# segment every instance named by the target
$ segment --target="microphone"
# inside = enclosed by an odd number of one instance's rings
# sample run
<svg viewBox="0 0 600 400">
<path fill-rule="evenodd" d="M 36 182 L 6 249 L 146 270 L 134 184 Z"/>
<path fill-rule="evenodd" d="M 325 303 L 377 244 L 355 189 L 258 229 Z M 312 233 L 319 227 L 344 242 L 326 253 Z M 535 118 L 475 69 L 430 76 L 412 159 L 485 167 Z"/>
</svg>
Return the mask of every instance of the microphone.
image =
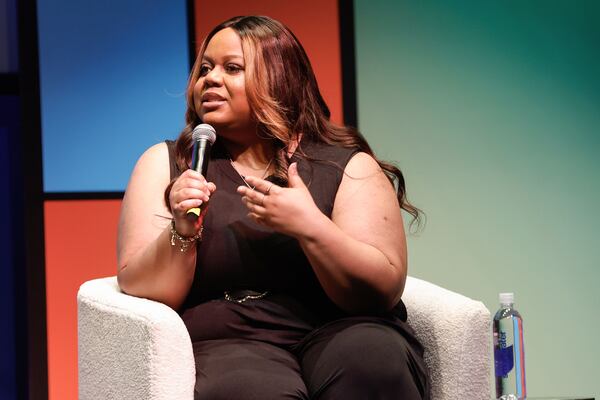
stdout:
<svg viewBox="0 0 600 400">
<path fill-rule="evenodd" d="M 194 143 L 193 147 L 191 163 L 191 168 L 206 177 L 207 169 L 210 156 L 210 150 L 216 139 L 216 131 L 210 124 L 200 124 L 193 129 L 192 135 L 192 139 Z M 199 218 L 201 211 L 205 206 L 206 202 L 199 207 L 189 209 L 186 213 L 187 216 L 193 218 Z"/>
</svg>

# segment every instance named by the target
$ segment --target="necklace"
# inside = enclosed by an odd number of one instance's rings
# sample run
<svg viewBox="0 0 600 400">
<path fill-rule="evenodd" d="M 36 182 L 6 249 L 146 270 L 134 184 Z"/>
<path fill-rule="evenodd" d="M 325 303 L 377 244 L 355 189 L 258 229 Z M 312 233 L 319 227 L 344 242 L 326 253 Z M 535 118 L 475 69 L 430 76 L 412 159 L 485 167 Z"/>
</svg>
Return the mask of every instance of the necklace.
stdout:
<svg viewBox="0 0 600 400">
<path fill-rule="evenodd" d="M 252 186 L 248 183 L 243 175 L 241 175 L 235 167 L 234 162 L 230 157 L 230 163 L 232 167 L 240 177 L 242 179 L 246 186 L 252 190 L 255 190 L 256 185 Z M 261 179 L 264 179 L 268 171 L 270 166 L 272 163 L 274 158 L 272 158 L 267 165 L 264 170 L 262 174 Z"/>
</svg>

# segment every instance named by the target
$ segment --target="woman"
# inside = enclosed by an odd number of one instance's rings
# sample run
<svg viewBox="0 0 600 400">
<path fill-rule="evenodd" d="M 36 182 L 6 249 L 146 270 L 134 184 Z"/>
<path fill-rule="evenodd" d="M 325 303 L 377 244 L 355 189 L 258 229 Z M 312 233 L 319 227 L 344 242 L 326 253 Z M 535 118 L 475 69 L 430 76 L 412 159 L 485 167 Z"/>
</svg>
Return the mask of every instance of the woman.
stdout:
<svg viewBox="0 0 600 400">
<path fill-rule="evenodd" d="M 398 169 L 378 161 L 362 137 L 352 130 L 332 124 L 306 54 L 294 35 L 283 24 L 266 17 L 235 17 L 214 28 L 203 43 L 191 75 L 188 93 L 187 125 L 177 141 L 158 144 L 145 151 L 136 165 L 123 201 L 118 238 L 119 285 L 125 293 L 160 301 L 179 311 L 191 335 L 196 361 L 196 397 L 203 399 L 374 399 L 420 399 L 429 397 L 421 347 L 406 324 L 406 311 L 400 299 L 406 278 L 406 245 L 400 208 L 418 217 L 418 211 L 405 200 L 403 177 Z M 200 123 L 211 124 L 218 133 L 206 177 L 188 168 L 191 156 L 191 130 Z M 187 219 L 186 210 L 206 204 L 199 219 Z M 399 187 L 398 196 L 387 175 L 391 175 Z"/>
</svg>

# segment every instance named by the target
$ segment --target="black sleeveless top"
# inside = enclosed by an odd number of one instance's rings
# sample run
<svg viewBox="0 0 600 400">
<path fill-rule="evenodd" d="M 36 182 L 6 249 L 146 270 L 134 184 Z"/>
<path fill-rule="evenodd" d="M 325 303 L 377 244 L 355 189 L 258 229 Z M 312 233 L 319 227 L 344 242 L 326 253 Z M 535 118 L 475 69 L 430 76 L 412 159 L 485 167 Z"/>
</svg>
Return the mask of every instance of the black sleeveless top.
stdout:
<svg viewBox="0 0 600 400">
<path fill-rule="evenodd" d="M 230 160 L 217 141 L 212 150 L 206 178 L 218 187 L 211 197 L 204 221 L 203 239 L 197 246 L 197 263 L 193 284 L 182 309 L 182 315 L 193 341 L 230 337 L 243 337 L 268 341 L 277 344 L 293 344 L 313 329 L 329 321 L 346 316 L 325 294 L 309 262 L 296 239 L 255 223 L 247 216 L 248 212 L 236 190 L 238 186 L 245 184 L 231 164 Z M 357 150 L 303 140 L 290 162 L 298 162 L 298 170 L 319 209 L 330 218 L 334 202 L 347 163 Z M 250 300 L 241 304 L 225 300 L 224 292 L 237 290 L 269 291 L 269 295 L 259 300 Z M 167 141 L 172 178 L 180 174 L 174 160 L 174 142 Z M 394 315 L 406 321 L 406 310 L 401 302 Z M 310 161 L 298 154 L 306 154 Z"/>
</svg>

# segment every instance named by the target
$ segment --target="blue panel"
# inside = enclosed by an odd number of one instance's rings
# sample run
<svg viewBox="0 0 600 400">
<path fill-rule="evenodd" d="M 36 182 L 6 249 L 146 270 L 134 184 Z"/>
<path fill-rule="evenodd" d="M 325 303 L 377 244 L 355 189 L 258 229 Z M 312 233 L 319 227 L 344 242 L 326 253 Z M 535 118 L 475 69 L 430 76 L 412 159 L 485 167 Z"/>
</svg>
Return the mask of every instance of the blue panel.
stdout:
<svg viewBox="0 0 600 400">
<path fill-rule="evenodd" d="M 12 197 L 16 190 L 14 184 L 17 180 L 12 177 L 19 173 L 11 159 L 10 149 L 14 149 L 14 142 L 12 138 L 16 137 L 19 116 L 18 109 L 18 98 L 10 96 L 0 96 L 0 246 L 0 350 L 0 399 L 16 399 L 16 383 L 15 335 L 14 270 L 14 261 L 12 233 L 14 232 L 12 215 L 14 203 Z"/>
<path fill-rule="evenodd" d="M 185 1 L 155 1 L 131 0 L 123 1 L 39 0 L 38 8 L 41 107 L 42 111 L 44 190 L 50 192 L 121 191 L 125 189 L 129 175 L 139 155 L 149 146 L 165 139 L 176 137 L 184 125 L 185 91 L 189 69 L 187 22 Z"/>
</svg>

